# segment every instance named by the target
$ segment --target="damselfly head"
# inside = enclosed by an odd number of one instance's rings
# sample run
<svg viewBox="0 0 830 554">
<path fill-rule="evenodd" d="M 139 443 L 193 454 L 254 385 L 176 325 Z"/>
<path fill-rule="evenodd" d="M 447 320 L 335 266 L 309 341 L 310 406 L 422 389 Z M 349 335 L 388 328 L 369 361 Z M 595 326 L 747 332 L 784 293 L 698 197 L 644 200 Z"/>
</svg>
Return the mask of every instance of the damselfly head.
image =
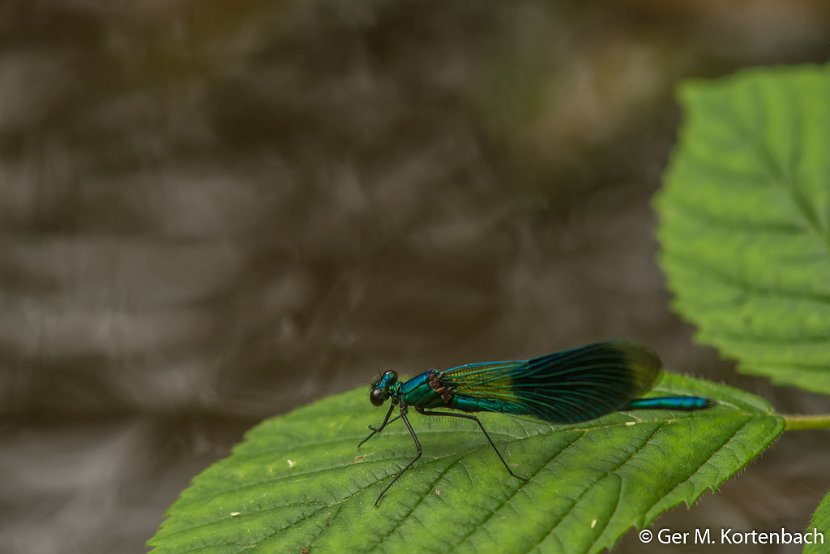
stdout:
<svg viewBox="0 0 830 554">
<path fill-rule="evenodd" d="M 373 405 L 378 406 L 382 405 L 389 397 L 390 393 L 390 387 L 396 383 L 397 383 L 398 377 L 397 372 L 389 370 L 383 373 L 375 383 L 373 383 L 370 389 L 370 400 Z"/>
</svg>

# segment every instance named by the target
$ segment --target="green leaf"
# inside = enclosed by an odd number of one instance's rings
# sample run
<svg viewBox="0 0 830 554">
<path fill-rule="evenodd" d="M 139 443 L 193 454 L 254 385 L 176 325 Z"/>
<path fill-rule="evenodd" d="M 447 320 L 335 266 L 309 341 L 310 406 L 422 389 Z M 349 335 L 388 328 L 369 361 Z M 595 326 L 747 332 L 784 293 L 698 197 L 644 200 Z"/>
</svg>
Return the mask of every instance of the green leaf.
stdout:
<svg viewBox="0 0 830 554">
<path fill-rule="evenodd" d="M 793 69 L 751 70 L 720 81 L 690 83 L 682 88 L 681 97 L 687 118 L 656 204 L 660 217 L 659 238 L 663 247 L 661 262 L 676 298 L 675 307 L 681 314 L 699 327 L 699 341 L 716 347 L 726 356 L 738 359 L 741 371 L 768 376 L 779 383 L 796 385 L 812 391 L 830 393 L 830 69 L 826 67 L 806 67 Z"/>
<path fill-rule="evenodd" d="M 391 488 L 377 509 L 373 505 L 379 492 L 414 454 L 413 442 L 400 421 L 357 450 L 356 445 L 368 432 L 366 425 L 379 422 L 385 410 L 372 408 L 365 389 L 345 393 L 266 421 L 250 431 L 231 456 L 202 472 L 169 510 L 167 519 L 150 543 L 155 552 L 298 552 L 305 547 L 314 552 L 412 552 L 417 551 L 598 552 L 613 545 L 628 528 L 646 526 L 664 511 L 683 502 L 692 503 L 708 489 L 714 489 L 752 460 L 783 431 L 783 422 L 762 399 L 728 387 L 677 376 L 666 376 L 656 393 L 697 394 L 720 400 L 717 407 L 697 412 L 646 411 L 615 414 L 579 425 L 555 426 L 527 417 L 481 414 L 482 421 L 515 471 L 529 478 L 528 483 L 509 476 L 473 422 L 425 417 L 411 411 L 411 419 L 425 449 L 422 459 Z"/>
<path fill-rule="evenodd" d="M 827 494 L 819 505 L 806 531 L 809 535 L 815 528 L 818 532 L 823 534 L 824 540 L 824 544 L 818 544 L 806 545 L 803 551 L 804 554 L 823 554 L 827 552 L 830 542 L 830 494 Z"/>
</svg>

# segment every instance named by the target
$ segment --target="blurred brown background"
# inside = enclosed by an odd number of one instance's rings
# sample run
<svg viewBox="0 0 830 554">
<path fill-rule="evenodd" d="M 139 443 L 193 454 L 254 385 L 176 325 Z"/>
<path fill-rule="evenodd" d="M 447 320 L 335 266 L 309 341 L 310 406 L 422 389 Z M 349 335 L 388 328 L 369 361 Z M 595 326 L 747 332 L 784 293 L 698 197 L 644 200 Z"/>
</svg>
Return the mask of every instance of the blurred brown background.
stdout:
<svg viewBox="0 0 830 554">
<path fill-rule="evenodd" d="M 646 342 L 662 353 L 669 369 L 733 383 L 766 396 L 783 412 L 830 411 L 830 400 L 740 376 L 712 350 L 693 344 L 693 329 L 672 314 L 656 256 L 651 202 L 674 141 L 681 114 L 671 94 L 681 78 L 722 76 L 747 65 L 822 62 L 830 55 L 830 4 L 822 1 L 461 1 L 395 0 L 181 1 L 0 1 L 0 485 L 0 551 L 12 553 L 141 552 L 169 505 L 194 474 L 225 455 L 246 429 L 262 419 L 366 382 L 381 367 L 413 372 L 475 360 L 529 356 L 603 338 L 626 337 Z M 692 512 L 680 507 L 653 526 L 801 530 L 829 485 L 825 432 L 788 435 L 716 496 L 708 495 Z M 618 552 L 691 552 L 694 547 L 642 547 L 633 534 L 622 541 Z M 746 547 L 741 552 L 793 552 L 799 549 Z"/>
</svg>

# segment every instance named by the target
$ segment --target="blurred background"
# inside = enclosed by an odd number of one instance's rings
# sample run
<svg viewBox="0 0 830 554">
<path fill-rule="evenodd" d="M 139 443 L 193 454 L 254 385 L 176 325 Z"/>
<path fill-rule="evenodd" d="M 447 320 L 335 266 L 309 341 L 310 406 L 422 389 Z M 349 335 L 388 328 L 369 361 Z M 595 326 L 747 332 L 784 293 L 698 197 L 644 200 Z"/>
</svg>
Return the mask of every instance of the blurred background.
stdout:
<svg viewBox="0 0 830 554">
<path fill-rule="evenodd" d="M 719 77 L 746 66 L 822 62 L 830 56 L 830 4 L 822 0 L 549 1 L 313 0 L 276 1 L 154 0 L 127 3 L 100 0 L 0 1 L 0 498 L 0 551 L 9 553 L 142 552 L 168 507 L 195 474 L 225 455 L 246 430 L 266 417 L 365 383 L 382 367 L 413 373 L 477 360 L 526 357 L 604 338 L 626 337 L 653 345 L 671 370 L 728 382 L 765 396 L 782 412 L 830 412 L 830 399 L 739 376 L 731 363 L 693 342 L 693 329 L 675 317 L 656 259 L 655 217 L 650 204 L 676 137 L 680 114 L 672 93 L 684 77 Z M 825 432 L 790 433 L 736 479 L 689 511 L 682 507 L 660 518 L 652 528 L 802 529 L 829 486 Z M 618 552 L 690 552 L 692 547 L 643 547 L 633 534 L 622 540 Z M 744 547 L 741 552 L 794 552 L 800 549 Z"/>
</svg>

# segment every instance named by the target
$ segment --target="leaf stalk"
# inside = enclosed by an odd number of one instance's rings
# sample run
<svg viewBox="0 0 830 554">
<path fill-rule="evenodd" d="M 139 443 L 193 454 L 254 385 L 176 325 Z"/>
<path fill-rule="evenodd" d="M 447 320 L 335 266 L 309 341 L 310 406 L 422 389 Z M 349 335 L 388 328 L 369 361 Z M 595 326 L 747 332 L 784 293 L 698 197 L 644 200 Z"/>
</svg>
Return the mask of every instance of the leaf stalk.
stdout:
<svg viewBox="0 0 830 554">
<path fill-rule="evenodd" d="M 813 430 L 818 429 L 830 429 L 830 414 L 822 414 L 818 415 L 784 415 L 785 423 L 785 431 Z"/>
</svg>

